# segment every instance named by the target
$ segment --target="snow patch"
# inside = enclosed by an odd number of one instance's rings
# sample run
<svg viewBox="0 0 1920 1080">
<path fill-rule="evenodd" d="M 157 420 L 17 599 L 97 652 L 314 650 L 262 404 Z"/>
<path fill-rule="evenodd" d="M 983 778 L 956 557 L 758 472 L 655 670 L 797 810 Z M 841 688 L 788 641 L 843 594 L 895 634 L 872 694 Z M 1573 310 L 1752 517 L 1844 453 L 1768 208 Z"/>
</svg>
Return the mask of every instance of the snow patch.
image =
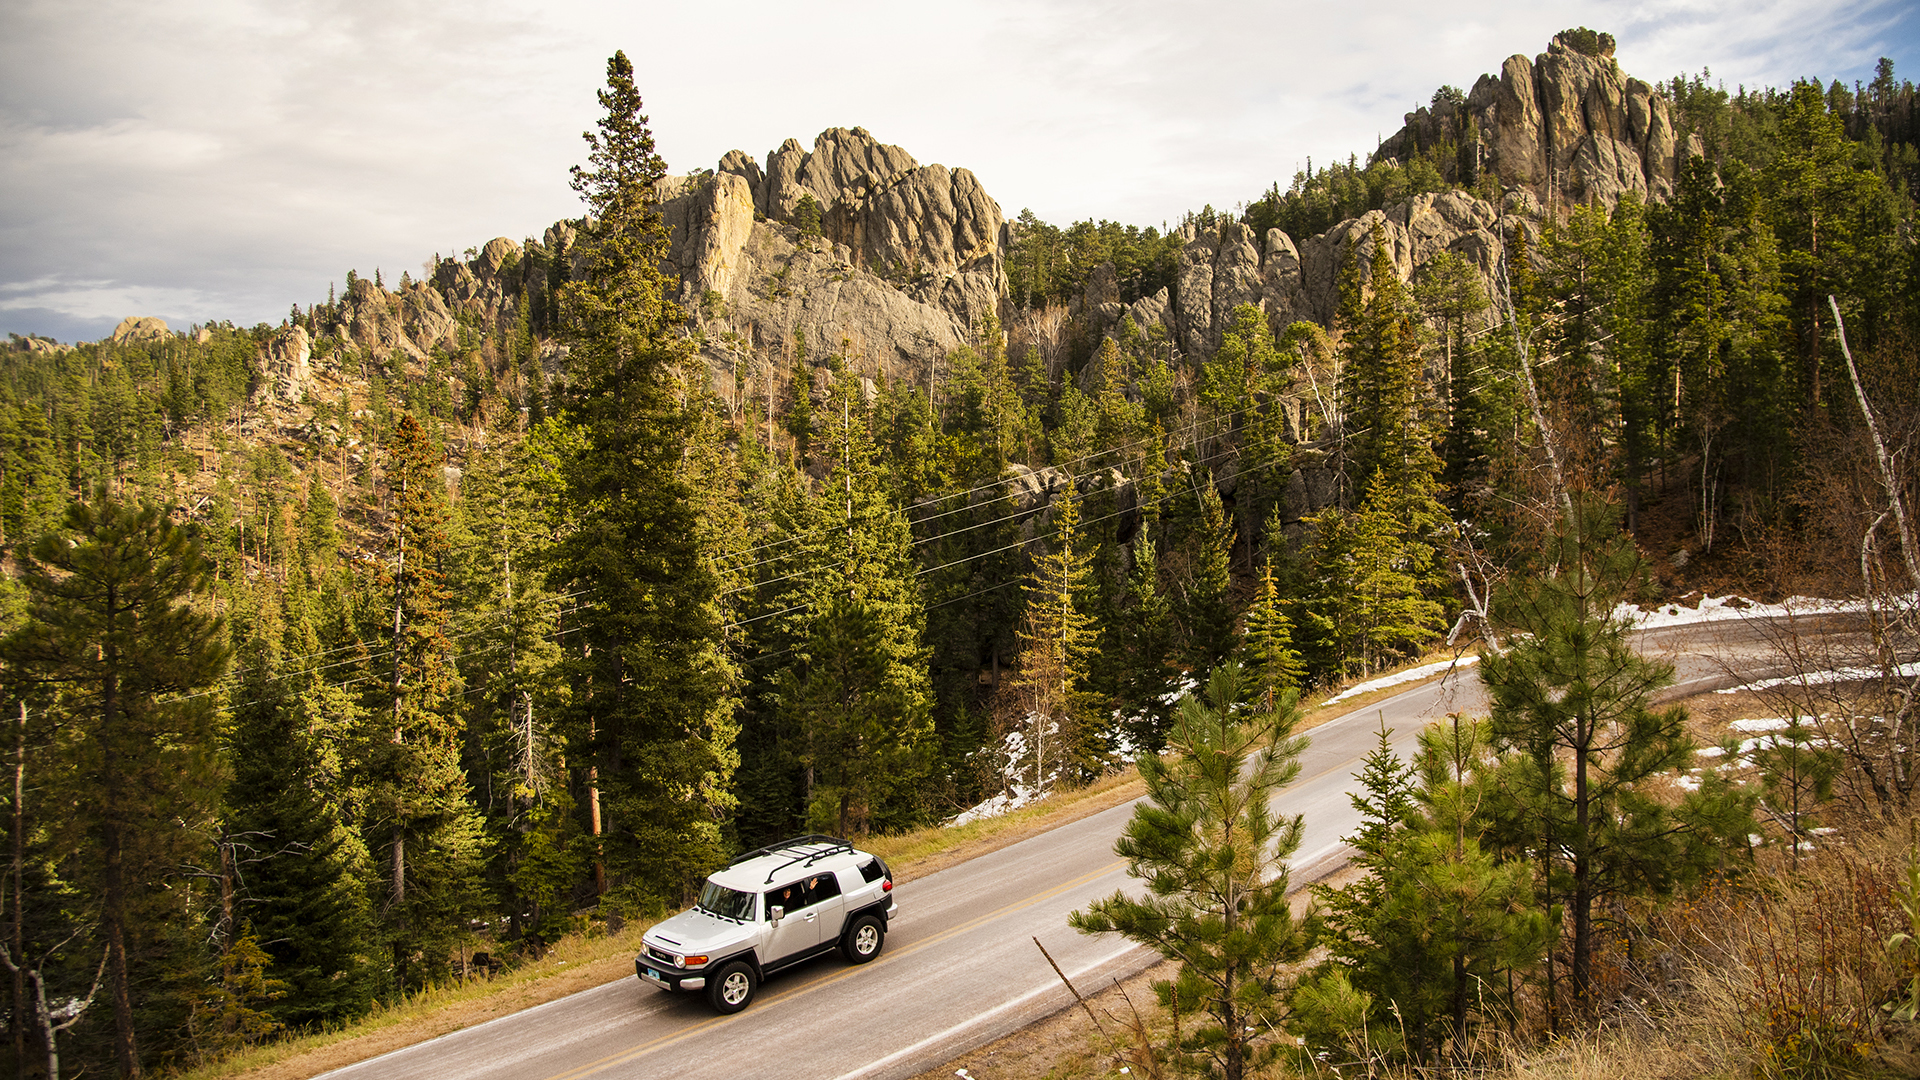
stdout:
<svg viewBox="0 0 1920 1080">
<path fill-rule="evenodd" d="M 1469 654 L 1456 659 L 1435 662 L 1362 683 L 1348 689 L 1323 702 L 1323 706 L 1330 705 L 1377 690 L 1420 680 L 1446 671 L 1456 666 L 1465 667 L 1477 664 L 1477 654 Z"/>
<path fill-rule="evenodd" d="M 1842 668 L 1824 671 L 1778 677 L 1755 681 L 1731 688 L 1715 690 L 1715 694 L 1732 694 L 1745 690 L 1760 691 L 1785 686 L 1810 685 L 1822 685 L 1835 682 L 1860 681 L 1880 678 L 1884 672 L 1878 668 Z M 1893 668 L 1894 677 L 1911 678 L 1920 675 L 1920 662 L 1910 662 Z"/>
</svg>

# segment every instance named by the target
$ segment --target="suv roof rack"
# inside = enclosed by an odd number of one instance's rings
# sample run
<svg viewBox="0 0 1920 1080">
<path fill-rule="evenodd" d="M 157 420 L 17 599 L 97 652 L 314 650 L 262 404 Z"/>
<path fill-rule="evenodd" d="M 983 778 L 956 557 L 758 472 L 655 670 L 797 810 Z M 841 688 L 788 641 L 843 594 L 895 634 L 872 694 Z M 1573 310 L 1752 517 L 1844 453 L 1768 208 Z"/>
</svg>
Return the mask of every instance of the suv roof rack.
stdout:
<svg viewBox="0 0 1920 1080">
<path fill-rule="evenodd" d="M 825 849 L 814 851 L 804 851 L 770 869 L 765 879 L 765 884 L 771 884 L 775 875 L 787 868 L 797 864 L 808 865 L 834 854 L 853 853 L 854 849 L 850 840 L 822 834 L 807 834 L 736 856 L 728 866 L 736 866 L 756 858 L 775 855 L 817 845 L 826 845 Z"/>
</svg>

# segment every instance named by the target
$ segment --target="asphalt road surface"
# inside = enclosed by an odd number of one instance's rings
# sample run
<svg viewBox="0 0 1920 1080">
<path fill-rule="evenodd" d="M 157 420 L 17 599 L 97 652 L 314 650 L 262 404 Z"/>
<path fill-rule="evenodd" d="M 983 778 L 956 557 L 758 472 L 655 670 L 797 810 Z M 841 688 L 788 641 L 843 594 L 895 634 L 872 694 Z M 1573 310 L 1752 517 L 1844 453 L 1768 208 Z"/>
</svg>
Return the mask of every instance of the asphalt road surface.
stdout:
<svg viewBox="0 0 1920 1080">
<path fill-rule="evenodd" d="M 1134 806 L 1131 802 L 898 887 L 899 910 L 880 958 L 860 968 L 832 956 L 771 977 L 747 1011 L 728 1017 L 715 1016 L 700 993 L 668 994 L 630 977 L 327 1074 L 328 1080 L 569 1080 L 658 1077 L 693 1080 L 772 1076 L 786 1080 L 907 1078 L 1052 1013 L 1072 1001 L 1032 940 L 1037 937 L 1083 993 L 1147 967 L 1157 957 L 1114 936 L 1085 937 L 1066 925 L 1067 914 L 1100 897 L 1134 886 L 1112 848 Z M 1312 730 L 1299 779 L 1277 799 L 1281 811 L 1304 815 L 1304 838 L 1292 863 L 1295 882 L 1309 880 L 1345 862 L 1343 837 L 1359 823 L 1347 797 L 1362 757 L 1374 747 L 1381 722 L 1404 757 L 1422 726 L 1453 711 L 1483 712 L 1486 699 L 1472 667 L 1462 667 L 1445 677 L 1350 712 Z M 1763 652 L 1756 627 L 1732 623 L 1652 632 L 1641 637 L 1641 650 L 1676 662 L 1680 681 L 1669 697 L 1732 684 L 1732 667 L 1750 670 Z"/>
</svg>

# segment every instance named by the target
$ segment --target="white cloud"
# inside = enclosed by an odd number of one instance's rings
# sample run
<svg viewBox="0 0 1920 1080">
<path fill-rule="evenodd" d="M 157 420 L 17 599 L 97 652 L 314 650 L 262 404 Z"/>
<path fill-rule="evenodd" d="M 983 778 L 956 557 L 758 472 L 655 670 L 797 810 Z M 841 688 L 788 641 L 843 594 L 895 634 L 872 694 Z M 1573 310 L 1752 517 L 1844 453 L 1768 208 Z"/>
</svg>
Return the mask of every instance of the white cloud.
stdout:
<svg viewBox="0 0 1920 1080">
<path fill-rule="evenodd" d="M 1513 52 L 1538 53 L 1554 31 L 1580 23 L 1615 33 L 1623 68 L 1650 81 L 1708 66 L 1730 85 L 1781 83 L 1797 75 L 1865 77 L 1879 54 L 1917 63 L 1914 18 L 1892 0 L 1793 0 L 1432 5 L 1398 0 L 1361 6 L 1256 3 L 1169 4 L 1144 0 L 995 0 L 934 6 L 832 0 L 811 4 L 746 0 L 720 8 L 682 3 L 374 0 L 215 0 L 180 6 L 129 0 L 12 0 L 0 15 L 0 286 L 7 287 L 6 329 L 89 337 L 124 314 L 168 313 L 102 305 L 164 302 L 195 318 L 277 319 L 291 302 L 316 300 L 349 269 L 397 271 L 500 234 L 521 237 L 579 209 L 565 177 L 598 110 L 592 96 L 614 47 L 632 56 L 662 152 L 676 170 L 710 165 L 733 147 L 761 156 L 791 135 L 806 143 L 825 127 L 861 125 L 925 161 L 972 168 L 1011 215 L 1026 206 L 1056 222 L 1092 216 L 1153 225 L 1206 203 L 1231 207 L 1314 161 L 1363 155 L 1443 82 L 1466 87 Z"/>
</svg>

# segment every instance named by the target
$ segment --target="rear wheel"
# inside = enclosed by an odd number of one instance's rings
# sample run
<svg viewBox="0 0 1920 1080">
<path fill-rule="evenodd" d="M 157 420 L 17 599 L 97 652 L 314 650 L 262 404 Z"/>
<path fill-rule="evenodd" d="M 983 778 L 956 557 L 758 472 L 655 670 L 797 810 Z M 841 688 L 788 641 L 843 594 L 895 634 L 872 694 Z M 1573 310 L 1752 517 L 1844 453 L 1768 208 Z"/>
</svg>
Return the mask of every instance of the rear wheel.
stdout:
<svg viewBox="0 0 1920 1080">
<path fill-rule="evenodd" d="M 880 952 L 884 944 L 884 924 L 876 917 L 870 914 L 857 917 L 847 928 L 841 942 L 842 955 L 851 963 L 862 964 L 874 959 Z"/>
<path fill-rule="evenodd" d="M 710 980 L 708 987 L 709 1002 L 715 1010 L 723 1014 L 736 1013 L 746 1008 L 751 1001 L 757 988 L 758 979 L 752 966 L 742 961 L 736 961 L 722 967 Z"/>
</svg>

